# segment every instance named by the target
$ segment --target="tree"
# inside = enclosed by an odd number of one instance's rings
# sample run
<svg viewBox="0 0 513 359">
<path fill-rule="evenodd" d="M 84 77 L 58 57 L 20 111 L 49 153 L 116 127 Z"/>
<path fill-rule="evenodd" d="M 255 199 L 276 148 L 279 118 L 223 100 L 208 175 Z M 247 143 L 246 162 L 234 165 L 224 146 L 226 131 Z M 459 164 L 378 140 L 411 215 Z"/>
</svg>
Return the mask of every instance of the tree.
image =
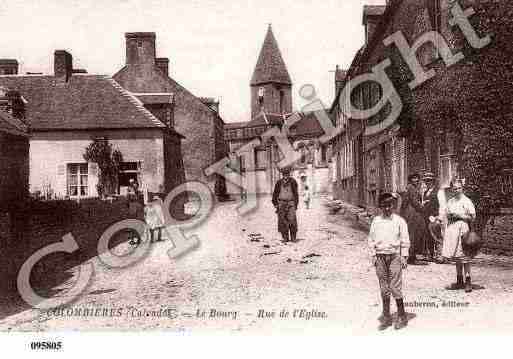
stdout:
<svg viewBox="0 0 513 359">
<path fill-rule="evenodd" d="M 112 146 L 107 139 L 94 139 L 92 143 L 87 147 L 83 156 L 84 160 L 88 162 L 93 162 L 97 164 L 99 169 L 97 190 L 100 197 L 116 193 L 118 185 L 118 177 L 120 165 L 123 161 L 122 153 L 116 149 L 113 150 Z"/>
<path fill-rule="evenodd" d="M 461 173 L 465 179 L 466 191 L 476 205 L 477 218 L 475 224 L 475 230 L 481 234 L 489 221 L 498 211 L 502 207 L 512 206 L 513 193 L 511 187 L 504 186 L 504 171 L 513 168 L 513 145 L 511 141 L 513 134 L 513 129 L 511 125 L 485 118 L 477 121 L 462 121 L 458 124 L 462 130 L 461 163 Z"/>
</svg>

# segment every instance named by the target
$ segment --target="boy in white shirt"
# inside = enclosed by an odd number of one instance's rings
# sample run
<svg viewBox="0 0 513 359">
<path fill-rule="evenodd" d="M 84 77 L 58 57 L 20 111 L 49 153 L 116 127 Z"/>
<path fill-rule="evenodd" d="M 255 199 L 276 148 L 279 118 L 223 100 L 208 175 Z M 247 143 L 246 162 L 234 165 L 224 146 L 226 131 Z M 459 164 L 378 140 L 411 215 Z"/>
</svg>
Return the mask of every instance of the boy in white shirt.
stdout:
<svg viewBox="0 0 513 359">
<path fill-rule="evenodd" d="M 402 269 L 406 269 L 408 254 L 410 243 L 407 224 L 403 218 L 393 212 L 396 202 L 395 196 L 390 193 L 384 193 L 379 196 L 378 204 L 383 214 L 375 216 L 371 224 L 368 240 L 369 249 L 379 282 L 383 306 L 383 313 L 379 329 L 383 330 L 392 325 L 392 318 L 390 312 L 390 295 L 392 295 L 396 301 L 398 312 L 397 320 L 395 324 L 395 329 L 403 329 L 407 324 L 407 319 L 404 307 L 402 291 Z"/>
</svg>

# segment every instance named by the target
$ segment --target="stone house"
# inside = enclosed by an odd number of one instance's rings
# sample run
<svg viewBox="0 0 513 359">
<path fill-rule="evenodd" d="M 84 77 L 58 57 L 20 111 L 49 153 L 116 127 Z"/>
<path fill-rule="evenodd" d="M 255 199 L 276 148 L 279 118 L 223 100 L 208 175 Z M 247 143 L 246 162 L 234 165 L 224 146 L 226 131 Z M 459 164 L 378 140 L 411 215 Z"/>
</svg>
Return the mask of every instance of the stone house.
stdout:
<svg viewBox="0 0 513 359">
<path fill-rule="evenodd" d="M 0 75 L 0 87 L 19 93 L 25 101 L 25 117 L 31 128 L 30 149 L 30 190 L 52 198 L 80 198 L 97 196 L 98 166 L 94 163 L 86 163 L 83 157 L 86 147 L 95 139 L 106 139 L 123 154 L 123 160 L 118 179 L 118 193 L 124 193 L 131 178 L 138 180 L 141 187 L 153 192 L 169 191 L 184 181 L 180 142 L 183 137 L 174 130 L 169 109 L 173 106 L 173 94 L 138 97 L 128 92 L 109 76 L 88 74 L 83 70 L 74 70 L 72 55 L 64 50 L 56 50 L 54 57 L 54 75 Z M 162 120 L 153 115 L 145 106 L 151 107 L 158 100 L 158 110 L 168 114 Z"/>
<path fill-rule="evenodd" d="M 371 73 L 374 67 L 386 60 L 391 60 L 385 71 L 400 98 L 402 106 L 399 116 L 393 123 L 384 123 L 393 106 L 390 101 L 379 113 L 361 122 L 363 137 L 362 145 L 356 148 L 362 158 L 364 171 L 360 180 L 363 188 L 360 204 L 371 207 L 376 205 L 376 199 L 381 191 L 403 191 L 407 176 L 412 173 L 434 172 L 443 188 L 448 186 L 451 179 L 457 177 L 465 179 L 467 193 L 472 196 L 485 223 L 488 211 L 504 213 L 499 207 L 513 207 L 513 150 L 510 139 L 513 135 L 512 118 L 513 67 L 510 60 L 513 55 L 513 4 L 505 0 L 490 1 L 486 0 L 392 0 L 379 9 L 364 7 L 364 21 L 367 41 L 355 58 L 345 77 L 351 80 L 362 74 Z M 353 90 L 352 96 L 353 106 L 368 109 L 377 104 L 383 93 L 377 82 L 365 82 Z M 495 238 L 486 247 L 511 248 L 511 243 Z M 511 217 L 502 217 L 501 222 L 511 222 Z M 488 178 L 485 184 L 479 177 Z"/>
<path fill-rule="evenodd" d="M 347 116 L 348 108 L 347 104 L 340 104 L 341 93 L 349 78 L 349 72 L 338 68 L 338 65 L 335 71 L 335 98 L 329 110 L 328 110 L 335 126 L 341 129 L 337 136 L 330 141 L 332 148 L 332 165 L 333 197 L 339 199 L 355 204 L 360 205 L 364 202 L 363 181 L 363 161 L 361 147 L 362 149 L 363 127 L 361 121 L 353 119 Z"/>
<path fill-rule="evenodd" d="M 14 117 L 0 108 L 0 211 L 5 212 L 9 211 L 16 207 L 17 203 L 25 200 L 28 194 L 29 170 L 29 136 L 28 127 L 24 121 Z M 0 106 L 4 102 L 10 102 L 10 99 L 6 98 L 5 93 L 0 87 Z"/>
<path fill-rule="evenodd" d="M 481 55 L 479 62 L 485 64 L 491 62 L 486 58 L 494 51 L 493 46 L 480 55 L 470 49 L 458 28 L 449 24 L 450 12 L 454 2 L 444 0 L 430 1 L 388 1 L 386 6 L 365 6 L 363 10 L 363 22 L 365 26 L 366 42 L 355 58 L 347 74 L 350 79 L 366 73 L 371 73 L 373 68 L 386 58 L 392 62 L 386 71 L 400 96 L 403 107 L 399 118 L 393 123 L 383 126 L 383 121 L 390 112 L 390 106 L 384 108 L 380 113 L 363 121 L 363 141 L 357 152 L 362 154 L 363 168 L 362 178 L 363 190 L 360 200 L 363 204 L 374 205 L 380 192 L 405 190 L 407 174 L 429 171 L 439 176 L 441 185 L 447 186 L 451 178 L 458 175 L 459 151 L 457 147 L 459 135 L 453 126 L 453 118 L 465 116 L 474 117 L 472 108 L 481 103 L 481 108 L 490 108 L 488 101 L 483 102 L 482 92 L 477 90 L 462 93 L 462 88 L 482 89 L 485 84 L 495 83 L 497 79 L 482 73 L 481 67 L 476 61 Z M 414 77 L 396 45 L 383 43 L 386 38 L 400 31 L 410 45 L 430 31 L 436 31 L 442 35 L 454 56 L 460 50 L 469 53 L 465 59 L 451 66 L 447 66 L 439 55 L 440 38 L 417 49 L 416 55 L 424 71 L 431 69 L 437 74 L 433 77 L 412 89 L 408 86 Z M 382 88 L 376 82 L 366 82 L 356 88 L 351 95 L 355 106 L 368 109 L 375 105 L 382 96 Z M 495 6 L 486 1 L 470 2 L 460 1 L 462 7 L 473 6 L 482 10 L 471 19 L 475 24 L 481 24 L 490 15 L 493 19 Z M 505 34 L 504 29 L 497 28 L 496 34 Z"/>
<path fill-rule="evenodd" d="M 28 127 L 22 119 L 12 116 L 13 112 L 13 94 L 7 92 L 0 88 L 0 252 L 10 245 L 12 239 L 16 237 L 17 229 L 16 225 L 19 221 L 21 209 L 28 195 L 29 169 L 29 136 Z M 10 113 L 6 112 L 6 108 Z"/>
<path fill-rule="evenodd" d="M 113 79 L 127 91 L 136 96 L 143 99 L 149 97 L 153 99 L 152 106 L 147 108 L 155 115 L 160 118 L 156 108 L 166 106 L 158 102 L 159 96 L 173 95 L 173 105 L 172 126 L 180 133 L 186 136 L 182 143 L 182 148 L 185 177 L 187 181 L 195 180 L 208 183 L 210 188 L 214 190 L 214 184 L 218 178 L 207 178 L 203 172 L 206 168 L 227 156 L 227 147 L 224 140 L 223 129 L 224 123 L 219 113 L 219 103 L 211 99 L 197 97 L 170 77 L 169 58 L 156 58 L 156 34 L 152 32 L 125 33 L 126 47 L 126 65 L 113 75 Z"/>
</svg>

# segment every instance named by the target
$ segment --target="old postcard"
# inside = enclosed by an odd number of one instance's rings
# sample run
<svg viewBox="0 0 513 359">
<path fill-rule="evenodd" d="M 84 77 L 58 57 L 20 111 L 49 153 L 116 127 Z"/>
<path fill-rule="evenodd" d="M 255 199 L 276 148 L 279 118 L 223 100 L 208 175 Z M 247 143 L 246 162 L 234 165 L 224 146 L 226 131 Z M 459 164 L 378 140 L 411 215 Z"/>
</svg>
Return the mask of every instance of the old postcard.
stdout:
<svg viewBox="0 0 513 359">
<path fill-rule="evenodd" d="M 210 333 L 341 335 L 388 333 L 470 333 L 476 330 L 504 332 L 513 329 L 513 2 L 506 0 L 387 0 L 163 1 L 121 0 L 105 1 L 0 1 L 0 231 L 1 275 L 0 330 L 3 334 L 110 331 L 169 333 L 183 336 Z M 56 339 L 43 340 L 36 335 L 29 345 L 32 351 L 60 351 L 63 344 Z"/>
</svg>

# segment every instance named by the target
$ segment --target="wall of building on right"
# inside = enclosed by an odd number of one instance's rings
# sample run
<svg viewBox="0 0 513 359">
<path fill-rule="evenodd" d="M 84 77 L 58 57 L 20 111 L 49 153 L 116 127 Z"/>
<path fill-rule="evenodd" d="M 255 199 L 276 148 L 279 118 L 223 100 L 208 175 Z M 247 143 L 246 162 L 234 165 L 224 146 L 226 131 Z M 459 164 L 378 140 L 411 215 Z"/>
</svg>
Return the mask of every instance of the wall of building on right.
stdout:
<svg viewBox="0 0 513 359">
<path fill-rule="evenodd" d="M 355 80 L 361 75 L 376 71 L 378 64 L 385 68 L 380 77 L 392 83 L 402 106 L 398 117 L 389 121 L 398 104 L 388 100 L 376 115 L 357 122 L 356 131 L 346 130 L 335 142 L 334 156 L 340 165 L 350 162 L 354 170 L 348 178 L 336 177 L 335 196 L 366 207 L 374 207 L 380 193 L 388 191 L 404 192 L 408 174 L 430 172 L 437 176 L 442 187 L 447 187 L 453 177 L 465 178 L 467 194 L 475 201 L 479 212 L 497 211 L 501 207 L 513 207 L 512 171 L 513 167 L 512 144 L 507 139 L 513 137 L 513 65 L 513 3 L 506 0 L 491 1 L 481 0 L 404 0 L 391 2 L 383 6 L 365 6 L 363 13 L 366 41 L 345 73 L 344 81 Z M 368 109 L 378 106 L 384 92 L 379 83 L 368 81 L 355 88 L 350 98 L 356 108 Z M 343 112 L 339 101 L 335 101 L 331 111 Z M 354 146 L 354 153 L 342 150 L 347 145 Z M 355 117 L 353 112 L 345 121 L 351 123 Z"/>
</svg>

